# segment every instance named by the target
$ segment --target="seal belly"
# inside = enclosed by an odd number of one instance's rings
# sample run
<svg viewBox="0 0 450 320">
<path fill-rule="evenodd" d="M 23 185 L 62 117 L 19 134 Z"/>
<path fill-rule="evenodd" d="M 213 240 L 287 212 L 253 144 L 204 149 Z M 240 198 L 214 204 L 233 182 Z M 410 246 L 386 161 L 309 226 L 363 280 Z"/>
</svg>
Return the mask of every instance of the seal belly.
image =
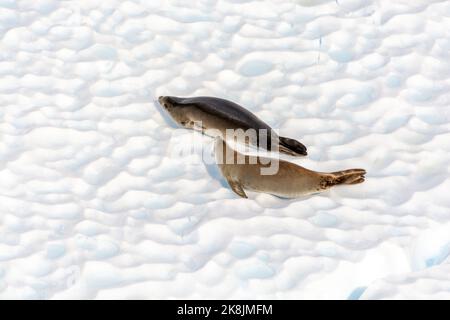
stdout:
<svg viewBox="0 0 450 320">
<path fill-rule="evenodd" d="M 245 124 L 236 122 L 231 119 L 219 114 L 219 116 L 211 116 L 211 114 L 201 109 L 188 107 L 186 111 L 186 114 L 189 119 L 189 128 L 201 131 L 210 136 L 215 137 L 220 136 L 224 139 L 235 140 L 236 138 L 238 142 L 246 145 L 259 146 L 259 142 L 258 131 L 246 131 L 254 128 L 250 128 Z M 266 145 L 270 146 L 270 140 Z"/>
<path fill-rule="evenodd" d="M 280 161 L 278 170 L 275 174 L 267 175 L 261 173 L 262 166 L 256 165 L 248 165 L 254 168 L 249 168 L 241 173 L 242 185 L 249 190 L 273 194 L 274 195 L 285 198 L 294 198 L 318 192 L 320 191 L 320 176 L 314 172 L 294 165 L 284 161 Z"/>
<path fill-rule="evenodd" d="M 224 136 L 226 129 L 236 129 L 236 124 L 224 117 L 218 116 L 213 116 L 209 113 L 201 109 L 193 107 L 187 107 L 185 113 L 186 111 L 186 116 L 189 120 L 191 124 L 191 128 L 199 130 L 201 124 L 202 131 L 206 130 L 212 133 L 216 130 Z M 211 134 L 216 137 L 217 134 Z M 194 126 L 195 123 L 198 126 Z"/>
</svg>

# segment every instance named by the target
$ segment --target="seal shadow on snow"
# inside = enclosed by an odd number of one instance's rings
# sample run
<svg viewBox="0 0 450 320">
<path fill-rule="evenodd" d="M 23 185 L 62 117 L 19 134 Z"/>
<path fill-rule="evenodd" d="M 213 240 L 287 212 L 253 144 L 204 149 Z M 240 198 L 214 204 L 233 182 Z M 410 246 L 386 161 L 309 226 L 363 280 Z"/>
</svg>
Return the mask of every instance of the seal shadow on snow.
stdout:
<svg viewBox="0 0 450 320">
<path fill-rule="evenodd" d="M 210 176 L 213 179 L 218 181 L 221 185 L 223 187 L 229 189 L 231 193 L 232 192 L 230 187 L 220 171 L 219 166 L 215 163 L 208 163 L 205 161 L 203 161 L 204 166 L 207 172 Z M 212 156 L 214 156 L 214 150 L 210 150 Z M 214 141 L 211 137 L 211 145 L 212 145 Z"/>
<path fill-rule="evenodd" d="M 163 108 L 159 103 L 157 100 L 153 100 L 153 104 L 154 104 L 157 111 L 159 112 L 166 124 L 172 128 L 177 129 L 181 127 L 169 116 L 169 115 Z"/>
</svg>

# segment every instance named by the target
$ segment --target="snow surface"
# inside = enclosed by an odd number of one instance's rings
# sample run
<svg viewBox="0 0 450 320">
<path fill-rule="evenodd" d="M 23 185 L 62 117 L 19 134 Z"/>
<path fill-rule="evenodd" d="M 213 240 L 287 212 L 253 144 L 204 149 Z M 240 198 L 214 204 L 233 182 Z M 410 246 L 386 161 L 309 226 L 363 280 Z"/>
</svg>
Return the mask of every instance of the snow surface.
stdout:
<svg viewBox="0 0 450 320">
<path fill-rule="evenodd" d="M 42 0 L 0 0 L 0 299 L 9 298 L 318 298 L 361 299 L 404 298 L 450 298 L 450 57 L 450 1 L 416 0 L 341 0 L 243 1 L 233 0 L 143 1 L 88 0 L 66 1 Z M 340 187 L 323 194 L 296 200 L 284 200 L 265 194 L 249 193 L 250 199 L 239 199 L 226 185 L 215 166 L 202 161 L 200 152 L 184 157 L 171 152 L 172 145 L 188 145 L 193 131 L 177 130 L 155 101 L 159 95 L 193 96 L 208 95 L 230 99 L 246 107 L 283 134 L 298 139 L 308 146 L 309 157 L 290 160 L 312 169 L 325 171 L 361 167 L 368 171 L 364 185 Z M 199 137 L 208 146 L 212 139 Z"/>
</svg>

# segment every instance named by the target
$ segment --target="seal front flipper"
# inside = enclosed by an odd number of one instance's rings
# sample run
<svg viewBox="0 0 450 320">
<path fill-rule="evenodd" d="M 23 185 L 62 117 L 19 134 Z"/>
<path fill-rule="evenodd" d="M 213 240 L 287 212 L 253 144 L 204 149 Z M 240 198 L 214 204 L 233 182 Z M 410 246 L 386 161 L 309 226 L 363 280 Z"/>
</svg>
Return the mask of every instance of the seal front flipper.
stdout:
<svg viewBox="0 0 450 320">
<path fill-rule="evenodd" d="M 288 154 L 294 156 L 306 156 L 307 154 L 307 149 L 303 144 L 298 141 L 294 139 L 279 136 L 279 146 L 280 152 Z"/>
<path fill-rule="evenodd" d="M 232 190 L 238 195 L 243 198 L 248 198 L 248 197 L 245 192 L 240 183 L 230 179 L 227 176 L 226 179 Z"/>
</svg>

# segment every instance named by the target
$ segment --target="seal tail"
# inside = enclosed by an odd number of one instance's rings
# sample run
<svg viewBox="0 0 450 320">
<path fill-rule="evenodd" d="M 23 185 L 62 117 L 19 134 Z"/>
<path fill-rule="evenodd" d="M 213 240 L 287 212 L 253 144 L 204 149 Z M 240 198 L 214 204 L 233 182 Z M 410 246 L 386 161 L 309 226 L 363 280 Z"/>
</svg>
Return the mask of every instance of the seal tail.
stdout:
<svg viewBox="0 0 450 320">
<path fill-rule="evenodd" d="M 348 169 L 350 170 L 346 170 L 334 172 L 330 173 L 331 177 L 332 177 L 331 182 L 332 185 L 345 184 L 357 184 L 361 183 L 365 181 L 365 178 L 366 170 L 362 169 Z"/>
<path fill-rule="evenodd" d="M 298 141 L 297 140 L 285 137 L 279 137 L 279 148 L 280 152 L 288 154 L 294 156 L 306 156 L 307 154 L 307 149 L 303 144 Z"/>
</svg>

